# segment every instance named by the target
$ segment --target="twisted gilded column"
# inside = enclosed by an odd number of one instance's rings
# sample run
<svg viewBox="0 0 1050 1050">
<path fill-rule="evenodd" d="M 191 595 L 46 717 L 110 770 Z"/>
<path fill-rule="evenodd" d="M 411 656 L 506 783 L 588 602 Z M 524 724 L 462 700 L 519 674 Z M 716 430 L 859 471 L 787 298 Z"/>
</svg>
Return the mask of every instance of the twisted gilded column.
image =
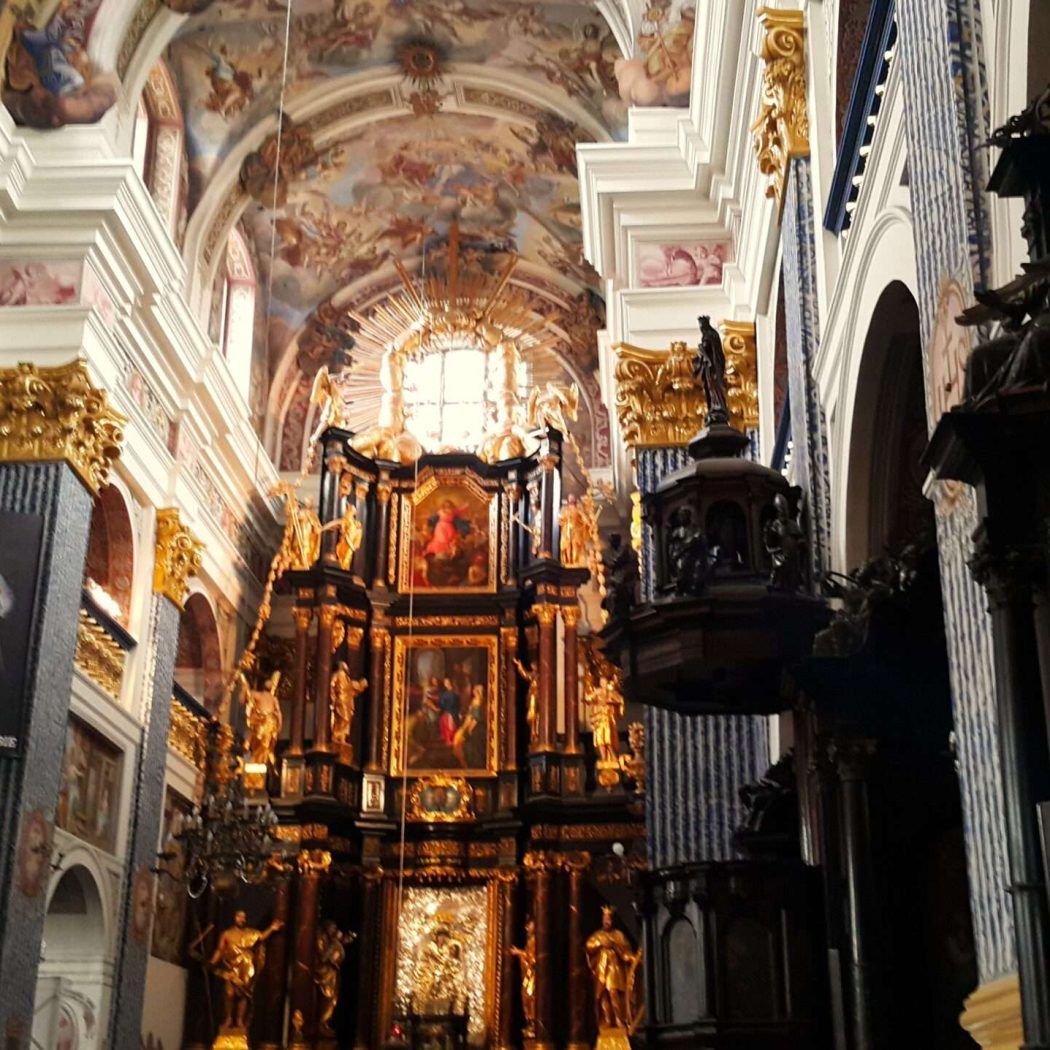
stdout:
<svg viewBox="0 0 1050 1050">
<path fill-rule="evenodd" d="M 0 1030 L 19 1048 L 28 1045 L 34 1013 L 34 1001 L 50 869 L 53 814 L 60 786 L 78 630 L 81 592 L 93 496 L 106 483 L 124 437 L 125 418 L 111 407 L 105 392 L 95 387 L 82 360 L 54 369 L 24 364 L 0 371 L 0 531 L 6 544 L 18 542 L 23 553 L 7 581 L 16 599 L 28 607 L 25 669 L 9 667 L 21 680 L 0 703 Z"/>
</svg>

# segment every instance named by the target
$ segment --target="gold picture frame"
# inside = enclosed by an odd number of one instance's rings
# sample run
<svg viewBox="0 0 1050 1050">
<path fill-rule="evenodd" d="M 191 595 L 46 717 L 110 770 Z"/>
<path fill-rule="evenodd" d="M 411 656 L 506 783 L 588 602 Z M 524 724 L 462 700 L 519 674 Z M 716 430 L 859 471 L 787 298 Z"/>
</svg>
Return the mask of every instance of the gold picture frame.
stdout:
<svg viewBox="0 0 1050 1050">
<path fill-rule="evenodd" d="M 428 468 L 421 475 L 414 492 L 400 494 L 400 541 L 398 587 L 400 591 L 433 594 L 495 593 L 498 579 L 499 529 L 499 500 L 497 491 L 485 487 L 473 472 L 463 469 L 439 470 Z"/>
<path fill-rule="evenodd" d="M 442 775 L 435 775 L 416 780 L 409 791 L 408 802 L 408 820 L 415 822 L 457 822 L 474 820 L 475 815 L 473 809 L 473 791 L 468 781 L 463 777 L 453 777 Z"/>
<path fill-rule="evenodd" d="M 499 696 L 499 640 L 496 634 L 395 635 L 393 650 L 391 741 L 391 774 L 398 777 L 407 773 L 421 777 L 441 775 L 459 776 L 495 774 L 498 762 Z"/>
</svg>

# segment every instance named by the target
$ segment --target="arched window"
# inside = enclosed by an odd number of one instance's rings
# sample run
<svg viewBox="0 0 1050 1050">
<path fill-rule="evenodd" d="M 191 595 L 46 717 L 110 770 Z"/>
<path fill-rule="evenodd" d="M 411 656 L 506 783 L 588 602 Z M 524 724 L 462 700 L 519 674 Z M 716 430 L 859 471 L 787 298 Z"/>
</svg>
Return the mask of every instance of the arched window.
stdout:
<svg viewBox="0 0 1050 1050">
<path fill-rule="evenodd" d="M 409 416 L 408 428 L 427 450 L 450 448 L 472 450 L 478 447 L 494 416 L 495 406 L 492 396 L 490 378 L 491 354 L 470 345 L 454 345 L 446 349 L 432 351 L 405 364 L 405 401 Z M 524 394 L 527 378 L 525 364 L 520 367 L 519 392 Z"/>
<path fill-rule="evenodd" d="M 214 289 L 210 333 L 226 359 L 236 384 L 246 400 L 251 401 L 251 392 L 256 290 L 256 278 L 254 266 L 245 239 L 239 230 L 235 229 L 229 235 L 224 266 L 217 275 Z"/>
<path fill-rule="evenodd" d="M 189 596 L 181 616 L 174 679 L 176 684 L 211 711 L 216 711 L 222 692 L 222 669 L 218 628 L 212 608 L 203 594 L 196 593 Z"/>
<path fill-rule="evenodd" d="M 113 485 L 106 485 L 95 498 L 90 526 L 84 585 L 98 607 L 125 628 L 129 628 L 129 623 L 134 567 L 134 547 L 131 521 L 125 501 L 119 489 Z"/>
</svg>

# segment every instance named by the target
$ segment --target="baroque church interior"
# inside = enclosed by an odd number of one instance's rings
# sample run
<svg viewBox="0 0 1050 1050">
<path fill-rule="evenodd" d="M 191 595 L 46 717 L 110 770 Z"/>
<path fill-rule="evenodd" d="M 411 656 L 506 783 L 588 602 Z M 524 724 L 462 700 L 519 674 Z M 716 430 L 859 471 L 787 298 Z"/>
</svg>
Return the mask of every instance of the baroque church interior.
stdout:
<svg viewBox="0 0 1050 1050">
<path fill-rule="evenodd" d="M 1050 1050 L 1050 5 L 1039 0 L 0 0 L 0 1039 L 5 1050 L 965 1050 Z"/>
</svg>

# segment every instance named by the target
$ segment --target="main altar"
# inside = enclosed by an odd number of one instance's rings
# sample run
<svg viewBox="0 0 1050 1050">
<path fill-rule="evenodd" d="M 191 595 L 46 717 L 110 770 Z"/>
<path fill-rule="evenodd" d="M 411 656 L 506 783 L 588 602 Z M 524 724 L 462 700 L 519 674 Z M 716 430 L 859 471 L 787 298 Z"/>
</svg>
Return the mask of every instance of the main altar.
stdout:
<svg viewBox="0 0 1050 1050">
<path fill-rule="evenodd" d="M 344 425 L 336 380 L 323 371 L 315 388 L 322 410 L 300 484 L 284 486 L 287 526 L 270 581 L 276 584 L 238 677 L 248 755 L 243 776 L 250 805 L 270 804 L 277 816 L 278 853 L 267 876 L 202 895 L 195 918 L 201 964 L 191 977 L 186 1026 L 188 1047 L 574 1047 L 621 1045 L 640 1015 L 641 971 L 632 877 L 644 864 L 642 726 L 629 724 L 616 670 L 600 651 L 604 565 L 598 544 L 594 490 L 563 492 L 574 391 L 552 385 L 534 392 L 527 417 L 513 387 L 520 359 L 517 345 L 502 338 L 488 350 L 502 365 L 507 395 L 494 432 L 476 452 L 423 450 L 405 429 L 400 411 L 399 349 L 388 354 L 379 426 L 356 434 Z M 221 999 L 232 983 L 208 960 L 217 936 L 238 922 L 261 934 L 251 950 L 245 1025 L 222 1016 Z"/>
</svg>

